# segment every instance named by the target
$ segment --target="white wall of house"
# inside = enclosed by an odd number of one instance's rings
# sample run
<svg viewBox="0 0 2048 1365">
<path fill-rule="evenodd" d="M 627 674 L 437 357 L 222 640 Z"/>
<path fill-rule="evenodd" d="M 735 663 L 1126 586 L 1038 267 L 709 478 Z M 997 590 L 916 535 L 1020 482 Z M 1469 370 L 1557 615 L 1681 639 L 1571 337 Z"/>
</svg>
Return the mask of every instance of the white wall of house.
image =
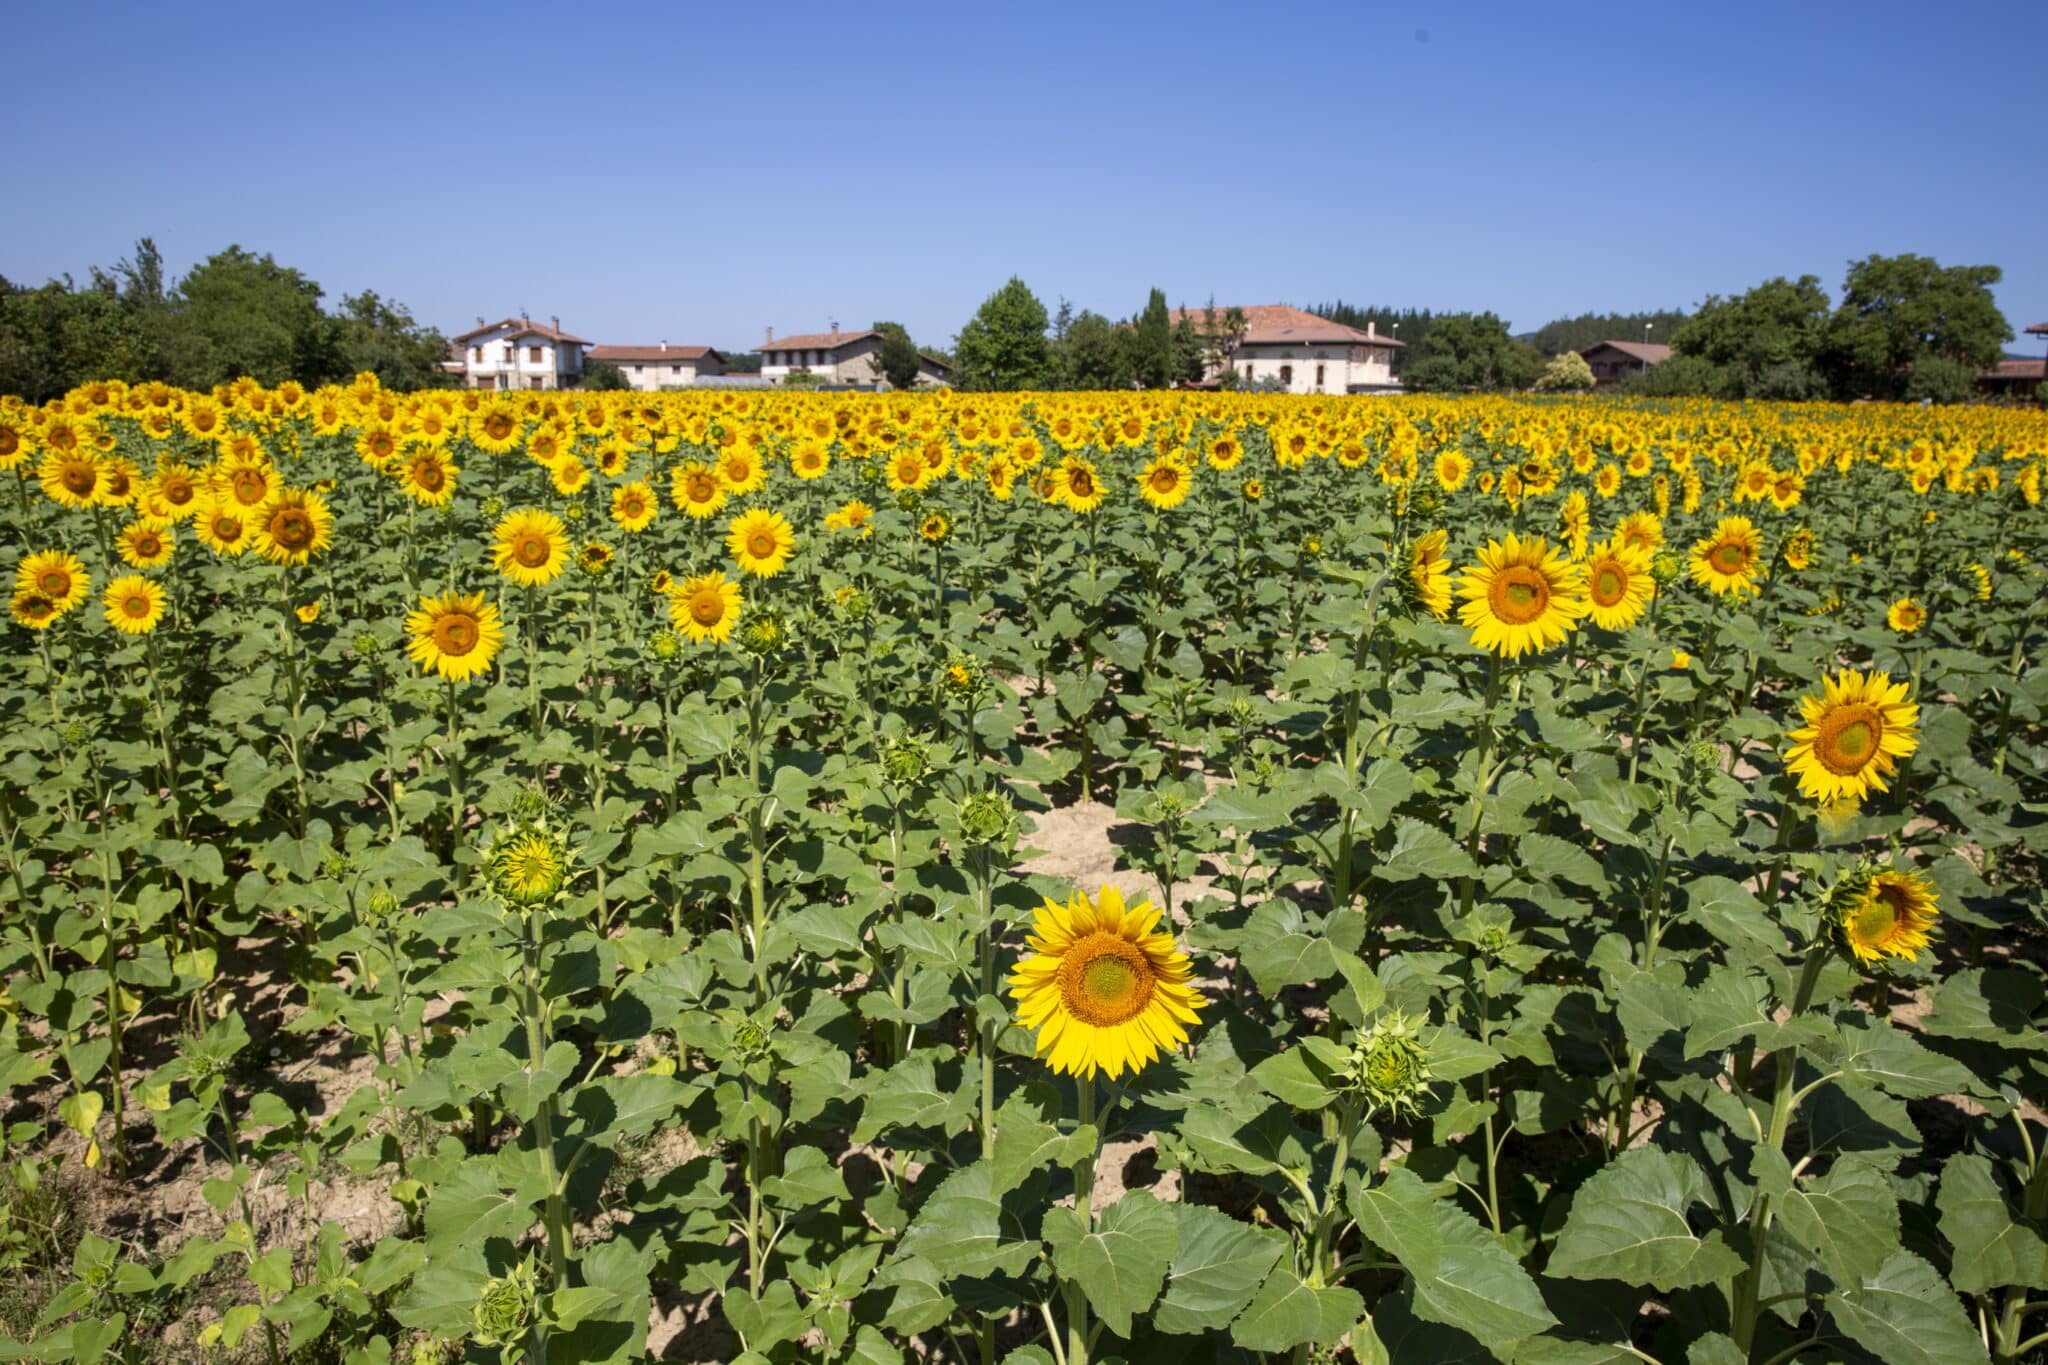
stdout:
<svg viewBox="0 0 2048 1365">
<path fill-rule="evenodd" d="M 1336 343 L 1271 345 L 1249 343 L 1241 345 L 1229 360 L 1241 384 L 1272 380 L 1283 384 L 1288 392 L 1299 394 L 1343 394 L 1356 385 L 1393 385 L 1390 348 Z"/>
<path fill-rule="evenodd" d="M 709 357 L 694 359 L 671 359 L 615 362 L 624 374 L 630 388 L 641 391 L 657 391 L 664 388 L 690 387 L 701 377 L 720 374 L 724 371 L 717 361 Z"/>
<path fill-rule="evenodd" d="M 517 327 L 502 327 L 466 342 L 467 382 L 470 387 L 500 389 L 558 389 L 581 373 L 583 346 L 571 343 L 556 343 L 532 334 L 516 337 Z"/>
</svg>

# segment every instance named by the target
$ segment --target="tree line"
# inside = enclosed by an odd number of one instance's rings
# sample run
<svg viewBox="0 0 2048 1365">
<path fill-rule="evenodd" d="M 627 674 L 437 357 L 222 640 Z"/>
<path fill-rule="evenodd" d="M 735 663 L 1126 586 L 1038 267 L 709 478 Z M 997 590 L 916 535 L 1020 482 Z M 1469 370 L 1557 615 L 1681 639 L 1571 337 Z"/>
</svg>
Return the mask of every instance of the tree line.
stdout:
<svg viewBox="0 0 2048 1365">
<path fill-rule="evenodd" d="M 147 236 L 110 270 L 95 266 L 82 284 L 67 276 L 38 286 L 18 285 L 0 275 L 0 390 L 42 403 L 90 380 L 161 381 L 200 390 L 247 375 L 271 386 L 291 379 L 312 387 L 373 371 L 388 388 L 410 390 L 449 382 L 439 365 L 448 357 L 448 344 L 437 330 L 417 324 L 403 305 L 369 290 L 343 297 L 333 311 L 322 308 L 323 289 L 300 271 L 234 245 L 206 259 L 175 283 L 168 282 L 160 250 Z"/>
</svg>

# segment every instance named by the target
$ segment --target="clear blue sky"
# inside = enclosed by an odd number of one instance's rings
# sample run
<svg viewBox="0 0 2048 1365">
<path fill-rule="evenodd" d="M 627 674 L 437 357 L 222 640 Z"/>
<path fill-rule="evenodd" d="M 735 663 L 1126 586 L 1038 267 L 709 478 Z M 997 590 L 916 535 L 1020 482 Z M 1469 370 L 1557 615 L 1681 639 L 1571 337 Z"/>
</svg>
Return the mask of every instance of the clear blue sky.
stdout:
<svg viewBox="0 0 2048 1365">
<path fill-rule="evenodd" d="M 1688 305 L 1778 274 L 1814 273 L 1835 290 L 1850 257 L 1909 251 L 2005 268 L 1998 299 L 2016 329 L 2048 318 L 2048 5 L 1852 4 L 1261 4 L 1130 6 L 534 4 L 14 6 L 0 104 L 10 194 L 0 221 L 0 274 L 25 282 L 112 262 L 153 234 L 175 275 L 231 242 L 274 254 L 338 295 L 372 286 L 449 333 L 523 308 L 598 341 L 753 346 L 762 336 L 899 319 L 922 341 L 945 345 L 980 300 L 1016 272 L 1044 299 L 1126 316 L 1158 285 L 1173 304 L 1347 301 L 1497 311 L 1521 331 L 1572 313 Z"/>
</svg>

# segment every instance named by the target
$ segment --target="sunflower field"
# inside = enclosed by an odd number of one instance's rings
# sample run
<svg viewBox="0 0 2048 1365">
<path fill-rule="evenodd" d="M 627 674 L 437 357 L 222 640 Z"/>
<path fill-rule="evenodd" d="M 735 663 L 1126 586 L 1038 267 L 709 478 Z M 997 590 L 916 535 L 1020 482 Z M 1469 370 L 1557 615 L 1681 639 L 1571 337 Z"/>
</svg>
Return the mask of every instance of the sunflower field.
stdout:
<svg viewBox="0 0 2048 1365">
<path fill-rule="evenodd" d="M 2039 1361 L 2048 1338 L 2047 784 L 2046 416 L 2026 410 L 1201 394 L 385 393 L 367 376 L 345 389 L 91 385 L 43 408 L 0 399 L 0 535 L 14 576 L 0 670 L 0 1359 L 48 1362 L 792 1362 L 1499 1361 L 1551 1365 Z"/>
</svg>

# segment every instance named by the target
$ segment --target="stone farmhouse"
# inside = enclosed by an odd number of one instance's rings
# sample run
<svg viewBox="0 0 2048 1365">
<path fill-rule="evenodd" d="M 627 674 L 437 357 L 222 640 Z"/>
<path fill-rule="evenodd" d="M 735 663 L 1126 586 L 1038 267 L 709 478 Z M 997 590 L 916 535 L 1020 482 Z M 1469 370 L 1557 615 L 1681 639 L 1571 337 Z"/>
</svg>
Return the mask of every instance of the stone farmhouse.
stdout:
<svg viewBox="0 0 2048 1365">
<path fill-rule="evenodd" d="M 1271 380 L 1293 394 L 1394 392 L 1401 388 L 1392 371 L 1393 352 L 1405 344 L 1394 337 L 1348 327 L 1286 304 L 1176 310 L 1168 316 L 1172 326 L 1186 318 L 1209 342 L 1204 381 L 1218 383 L 1226 371 L 1233 371 L 1240 385 Z"/>
<path fill-rule="evenodd" d="M 724 354 L 709 346 L 672 346 L 664 341 L 655 346 L 633 345 L 596 345 L 589 350 L 586 360 L 604 360 L 616 365 L 624 375 L 630 388 L 641 391 L 692 386 L 700 379 L 724 375 L 726 359 Z"/>
<path fill-rule="evenodd" d="M 479 317 L 477 328 L 452 338 L 450 358 L 442 367 L 458 377 L 464 387 L 502 390 L 519 389 L 553 390 L 573 386 L 582 373 L 585 351 L 592 343 L 561 330 L 558 316 L 544 326 L 524 316 L 488 323 Z"/>
</svg>

